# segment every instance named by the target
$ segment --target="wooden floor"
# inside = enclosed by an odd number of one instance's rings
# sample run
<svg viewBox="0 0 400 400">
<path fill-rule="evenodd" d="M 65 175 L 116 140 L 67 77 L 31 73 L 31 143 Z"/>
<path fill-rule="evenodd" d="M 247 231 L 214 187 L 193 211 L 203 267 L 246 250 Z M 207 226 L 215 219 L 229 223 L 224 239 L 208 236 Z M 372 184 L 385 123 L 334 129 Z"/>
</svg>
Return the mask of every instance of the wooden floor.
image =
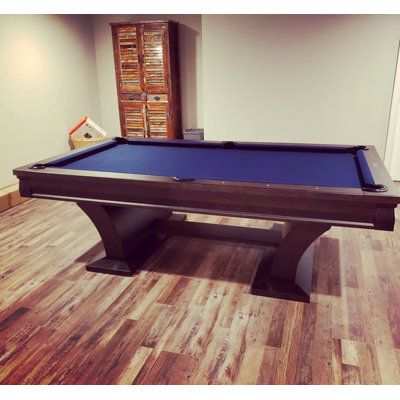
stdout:
<svg viewBox="0 0 400 400">
<path fill-rule="evenodd" d="M 308 304 L 265 298 L 247 294 L 248 287 L 262 253 L 261 247 L 183 238 L 170 238 L 135 277 L 117 277 L 85 272 L 85 264 L 102 254 L 102 245 L 93 225 L 75 204 L 41 200 L 32 200 L 0 214 L 0 384 L 294 384 L 348 384 L 353 383 L 400 384 L 400 220 L 394 233 L 353 229 L 333 228 L 316 243 L 312 301 Z M 270 223 L 265 222 L 193 215 L 189 219 L 268 228 Z"/>
</svg>

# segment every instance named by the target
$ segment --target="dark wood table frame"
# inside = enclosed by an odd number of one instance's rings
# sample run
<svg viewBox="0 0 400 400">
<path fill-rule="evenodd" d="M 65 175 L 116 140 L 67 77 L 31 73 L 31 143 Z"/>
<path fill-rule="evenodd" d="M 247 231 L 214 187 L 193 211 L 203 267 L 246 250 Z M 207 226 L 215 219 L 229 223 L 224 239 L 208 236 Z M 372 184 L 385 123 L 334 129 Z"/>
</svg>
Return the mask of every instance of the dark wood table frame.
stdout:
<svg viewBox="0 0 400 400">
<path fill-rule="evenodd" d="M 314 241 L 333 226 L 341 226 L 392 231 L 395 223 L 394 209 L 400 202 L 399 194 L 374 147 L 370 145 L 365 157 L 375 180 L 388 188 L 387 192 L 368 192 L 361 189 L 221 181 L 214 180 L 176 181 L 169 177 L 103 172 L 70 170 L 60 168 L 30 169 L 32 164 L 13 170 L 20 181 L 21 196 L 59 200 L 74 201 L 85 212 L 97 228 L 105 247 L 106 257 L 87 266 L 88 270 L 106 273 L 131 276 L 162 240 L 169 235 L 177 235 L 254 244 L 265 246 L 265 252 L 251 287 L 254 294 L 308 302 L 310 297 L 313 262 L 312 255 Z M 184 216 L 173 211 L 209 214 L 282 221 L 280 228 L 270 230 L 190 222 L 184 220 Z M 74 153 L 69 153 L 40 162 L 44 164 Z"/>
</svg>

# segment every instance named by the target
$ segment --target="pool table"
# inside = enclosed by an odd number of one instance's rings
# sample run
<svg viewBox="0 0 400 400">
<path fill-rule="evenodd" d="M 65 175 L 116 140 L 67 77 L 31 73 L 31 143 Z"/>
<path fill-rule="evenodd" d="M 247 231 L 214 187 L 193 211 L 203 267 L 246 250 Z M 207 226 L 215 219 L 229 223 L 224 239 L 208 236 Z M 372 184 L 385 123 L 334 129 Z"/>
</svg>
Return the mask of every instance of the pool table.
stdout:
<svg viewBox="0 0 400 400">
<path fill-rule="evenodd" d="M 373 146 L 351 146 L 298 144 L 146 140 L 117 137 L 102 143 L 18 168 L 13 171 L 19 179 L 21 196 L 76 202 L 96 226 L 104 245 L 106 256 L 88 265 L 87 270 L 129 276 L 152 254 L 166 237 L 176 235 L 260 245 L 265 249 L 250 289 L 255 294 L 307 302 L 310 298 L 313 261 L 313 242 L 333 226 L 351 227 L 392 231 L 394 227 L 395 217 L 394 210 L 400 202 L 399 193 Z M 185 221 L 185 212 L 221 215 L 279 221 L 284 224 L 274 224 L 273 229 L 260 229 Z"/>
</svg>

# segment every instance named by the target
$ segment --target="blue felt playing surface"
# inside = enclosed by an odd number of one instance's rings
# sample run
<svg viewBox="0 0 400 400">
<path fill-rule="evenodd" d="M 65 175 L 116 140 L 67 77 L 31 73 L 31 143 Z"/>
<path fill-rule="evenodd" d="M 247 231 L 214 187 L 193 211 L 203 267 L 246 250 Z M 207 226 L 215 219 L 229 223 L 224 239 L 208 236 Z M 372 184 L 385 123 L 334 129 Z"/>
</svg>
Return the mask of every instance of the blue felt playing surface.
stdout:
<svg viewBox="0 0 400 400">
<path fill-rule="evenodd" d="M 361 186 L 353 154 L 349 153 L 322 152 L 300 151 L 247 150 L 237 149 L 205 148 L 120 144 L 86 157 L 68 163 L 62 167 L 68 169 L 164 176 L 185 178 L 273 183 L 360 188 Z"/>
</svg>

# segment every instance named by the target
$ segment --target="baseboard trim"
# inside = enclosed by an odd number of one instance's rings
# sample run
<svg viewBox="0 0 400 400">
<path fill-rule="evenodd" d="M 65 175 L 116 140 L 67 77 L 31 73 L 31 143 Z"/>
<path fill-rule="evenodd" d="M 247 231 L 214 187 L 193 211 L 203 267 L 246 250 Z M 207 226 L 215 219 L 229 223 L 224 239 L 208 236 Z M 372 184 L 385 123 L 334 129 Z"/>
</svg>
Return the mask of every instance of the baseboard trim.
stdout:
<svg viewBox="0 0 400 400">
<path fill-rule="evenodd" d="M 17 184 L 4 188 L 0 189 L 0 212 L 3 212 L 28 200 L 28 198 L 21 197 L 19 193 L 19 189 L 18 184 Z"/>
</svg>

